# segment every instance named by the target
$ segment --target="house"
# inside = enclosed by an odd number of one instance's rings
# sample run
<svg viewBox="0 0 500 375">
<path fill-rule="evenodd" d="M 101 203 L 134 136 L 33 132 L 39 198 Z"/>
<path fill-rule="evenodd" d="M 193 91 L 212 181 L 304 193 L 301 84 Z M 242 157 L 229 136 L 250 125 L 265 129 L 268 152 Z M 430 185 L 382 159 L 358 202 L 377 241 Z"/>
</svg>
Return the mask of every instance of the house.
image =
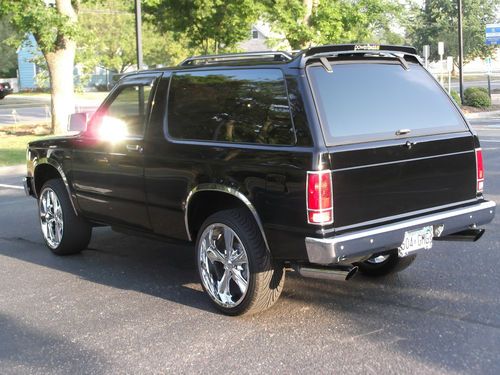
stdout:
<svg viewBox="0 0 500 375">
<path fill-rule="evenodd" d="M 38 88 L 35 78 L 39 70 L 39 69 L 34 61 L 42 55 L 37 46 L 34 36 L 30 34 L 23 42 L 17 51 L 18 61 L 19 90 L 32 90 Z"/>
<path fill-rule="evenodd" d="M 288 42 L 283 35 L 272 31 L 269 24 L 261 21 L 259 21 L 253 25 L 248 39 L 238 44 L 238 47 L 245 52 L 252 52 L 270 50 L 292 50 Z"/>
</svg>

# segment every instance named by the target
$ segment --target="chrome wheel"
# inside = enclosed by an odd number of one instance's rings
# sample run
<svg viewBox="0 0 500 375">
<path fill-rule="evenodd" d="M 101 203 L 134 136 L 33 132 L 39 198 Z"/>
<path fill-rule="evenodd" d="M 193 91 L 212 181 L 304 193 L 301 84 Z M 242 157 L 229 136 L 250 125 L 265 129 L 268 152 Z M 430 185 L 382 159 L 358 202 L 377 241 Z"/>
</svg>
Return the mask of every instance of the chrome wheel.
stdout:
<svg viewBox="0 0 500 375">
<path fill-rule="evenodd" d="M 59 200 L 55 192 L 50 187 L 43 190 L 40 199 L 40 203 L 39 207 L 42 232 L 45 240 L 50 248 L 54 249 L 58 247 L 61 242 L 64 228 L 62 208 Z"/>
<path fill-rule="evenodd" d="M 238 306 L 242 301 L 247 293 L 250 275 L 247 253 L 241 241 L 234 231 L 227 225 L 220 223 L 215 223 L 206 227 L 201 236 L 199 241 L 198 262 L 201 278 L 204 287 L 212 299 L 221 306 L 227 308 L 232 308 Z"/>
<path fill-rule="evenodd" d="M 387 260 L 390 256 L 389 254 L 386 254 L 382 255 L 374 256 L 366 261 L 367 262 L 371 264 L 378 264 L 382 263 Z"/>
</svg>

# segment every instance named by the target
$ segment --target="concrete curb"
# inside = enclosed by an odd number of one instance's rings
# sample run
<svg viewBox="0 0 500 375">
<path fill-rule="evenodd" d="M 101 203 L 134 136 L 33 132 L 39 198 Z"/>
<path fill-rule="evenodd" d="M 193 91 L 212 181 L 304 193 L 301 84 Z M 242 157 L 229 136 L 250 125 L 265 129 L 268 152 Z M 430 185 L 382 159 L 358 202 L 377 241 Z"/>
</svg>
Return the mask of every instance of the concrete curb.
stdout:
<svg viewBox="0 0 500 375">
<path fill-rule="evenodd" d="M 20 174 L 25 175 L 26 173 L 26 164 L 19 164 L 21 165 L 8 166 L 4 167 L 0 167 L 0 174 L 1 176 L 14 175 Z"/>
<path fill-rule="evenodd" d="M 500 116 L 500 110 L 497 110 L 493 111 L 481 112 L 465 114 L 465 117 L 468 119 L 482 119 L 495 118 L 499 118 Z"/>
</svg>

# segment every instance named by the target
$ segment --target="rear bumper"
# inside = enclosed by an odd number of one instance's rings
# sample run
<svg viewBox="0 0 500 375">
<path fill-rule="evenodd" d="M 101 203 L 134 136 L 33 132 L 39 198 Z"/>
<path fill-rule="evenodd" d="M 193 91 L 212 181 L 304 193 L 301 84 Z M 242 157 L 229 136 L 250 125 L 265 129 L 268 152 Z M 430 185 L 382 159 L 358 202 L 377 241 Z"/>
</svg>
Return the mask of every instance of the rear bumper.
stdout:
<svg viewBox="0 0 500 375">
<path fill-rule="evenodd" d="M 494 218 L 496 206 L 495 202 L 483 201 L 483 202 L 470 206 L 424 216 L 378 227 L 335 236 L 335 237 L 322 239 L 318 238 L 307 237 L 305 241 L 309 262 L 323 265 L 360 260 L 375 253 L 399 247 L 403 241 L 405 232 L 409 230 L 416 229 L 433 224 L 435 231 L 438 227 L 443 226 L 442 232 L 438 236 L 443 236 L 459 232 L 464 230 L 491 222 Z"/>
</svg>

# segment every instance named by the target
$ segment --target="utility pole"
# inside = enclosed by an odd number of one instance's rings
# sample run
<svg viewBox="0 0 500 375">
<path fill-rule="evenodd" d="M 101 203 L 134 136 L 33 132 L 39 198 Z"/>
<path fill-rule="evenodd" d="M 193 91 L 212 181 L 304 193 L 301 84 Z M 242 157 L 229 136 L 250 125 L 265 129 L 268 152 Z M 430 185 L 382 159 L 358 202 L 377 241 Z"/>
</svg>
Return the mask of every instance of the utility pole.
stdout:
<svg viewBox="0 0 500 375">
<path fill-rule="evenodd" d="M 138 70 L 141 70 L 143 66 L 142 39 L 142 30 L 141 7 L 141 0 L 135 0 L 135 15 L 136 37 L 137 60 L 137 66 Z"/>
<path fill-rule="evenodd" d="M 462 16 L 462 0 L 458 0 L 458 30 L 459 36 L 458 34 L 459 50 L 459 87 L 461 102 L 464 103 L 463 84 L 463 69 L 462 71 L 463 64 L 463 39 Z"/>
</svg>

